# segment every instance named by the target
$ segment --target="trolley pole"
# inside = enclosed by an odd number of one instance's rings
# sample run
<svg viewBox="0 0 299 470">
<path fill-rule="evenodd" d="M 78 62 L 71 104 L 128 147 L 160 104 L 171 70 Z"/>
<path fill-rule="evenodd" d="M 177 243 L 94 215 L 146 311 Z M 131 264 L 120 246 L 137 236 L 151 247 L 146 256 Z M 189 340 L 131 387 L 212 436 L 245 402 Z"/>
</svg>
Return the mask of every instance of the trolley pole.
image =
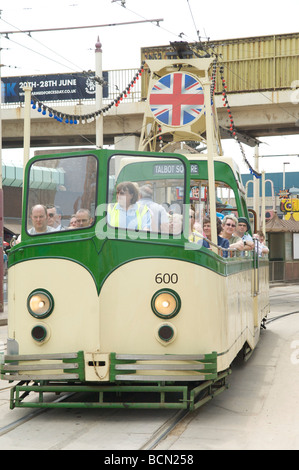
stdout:
<svg viewBox="0 0 299 470">
<path fill-rule="evenodd" d="M 97 78 L 100 79 L 102 78 L 102 44 L 101 44 L 98 35 L 97 42 L 95 45 L 95 73 Z M 96 118 L 96 148 L 103 148 L 103 115 L 99 114 Z M 103 84 L 100 84 L 98 80 L 96 82 L 96 109 L 102 109 L 103 88 Z"/>
</svg>

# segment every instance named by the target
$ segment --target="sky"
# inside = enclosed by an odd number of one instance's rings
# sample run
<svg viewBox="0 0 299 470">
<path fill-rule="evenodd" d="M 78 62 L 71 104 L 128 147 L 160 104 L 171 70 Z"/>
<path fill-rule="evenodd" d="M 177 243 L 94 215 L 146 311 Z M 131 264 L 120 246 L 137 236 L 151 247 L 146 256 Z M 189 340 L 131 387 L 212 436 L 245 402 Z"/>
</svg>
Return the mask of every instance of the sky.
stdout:
<svg viewBox="0 0 299 470">
<path fill-rule="evenodd" d="M 141 47 L 167 45 L 172 41 L 196 41 L 199 37 L 203 40 L 215 40 L 298 32 L 299 0 L 285 0 L 282 5 L 269 0 L 235 1 L 225 2 L 221 0 L 206 2 L 199 0 L 55 0 L 48 2 L 37 0 L 0 0 L 0 34 L 15 30 L 15 34 L 1 35 L 1 73 L 3 77 L 14 76 L 77 72 L 84 70 L 95 70 L 95 44 L 99 36 L 103 51 L 102 62 L 103 70 L 138 68 L 141 62 L 140 51 Z M 260 155 L 287 155 L 282 157 L 260 158 L 260 169 L 282 171 L 284 161 L 289 163 L 285 171 L 299 171 L 299 126 L 298 135 L 290 136 L 261 138 Z M 232 141 L 225 140 L 223 146 L 225 151 L 236 155 L 242 170 L 242 159 L 238 144 Z M 45 32 L 33 32 L 29 35 L 21 31 L 77 27 L 88 26 L 90 28 Z M 253 164 L 254 149 L 244 145 L 246 157 Z M 3 159 L 11 152 L 3 151 Z"/>
</svg>

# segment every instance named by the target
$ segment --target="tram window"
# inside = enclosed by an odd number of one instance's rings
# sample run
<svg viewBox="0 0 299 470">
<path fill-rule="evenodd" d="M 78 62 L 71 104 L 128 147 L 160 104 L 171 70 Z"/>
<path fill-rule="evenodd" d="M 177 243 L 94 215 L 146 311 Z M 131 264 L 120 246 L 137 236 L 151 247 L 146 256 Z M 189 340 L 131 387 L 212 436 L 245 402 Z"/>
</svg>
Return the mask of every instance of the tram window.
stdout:
<svg viewBox="0 0 299 470">
<path fill-rule="evenodd" d="M 207 180 L 196 180 L 194 179 L 190 181 L 190 202 L 195 209 L 195 217 L 199 227 L 204 216 L 209 214 L 209 189 Z M 230 213 L 232 208 L 235 207 L 235 197 L 233 189 L 225 183 L 217 181 L 216 180 L 215 185 L 216 211 L 219 218 L 222 218 L 225 214 Z"/>
<path fill-rule="evenodd" d="M 43 159 L 35 162 L 30 166 L 27 212 L 27 232 L 31 235 L 35 235 L 43 233 L 55 232 L 82 228 L 93 225 L 96 204 L 97 160 L 93 155 L 82 156 Z"/>
<path fill-rule="evenodd" d="M 143 156 L 114 155 L 109 162 L 108 201 L 108 224 L 113 227 L 127 228 L 136 231 L 148 231 L 165 234 L 180 235 L 183 227 L 183 205 L 185 189 L 185 168 L 181 160 L 174 158 L 169 159 Z"/>
</svg>

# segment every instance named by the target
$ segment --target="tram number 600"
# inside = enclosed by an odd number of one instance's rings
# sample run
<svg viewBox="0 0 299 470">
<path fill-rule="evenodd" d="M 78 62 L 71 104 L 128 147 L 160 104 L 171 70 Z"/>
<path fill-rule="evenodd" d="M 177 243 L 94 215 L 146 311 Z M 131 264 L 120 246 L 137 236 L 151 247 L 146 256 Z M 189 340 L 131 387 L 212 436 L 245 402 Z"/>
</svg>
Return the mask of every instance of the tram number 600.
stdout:
<svg viewBox="0 0 299 470">
<path fill-rule="evenodd" d="M 178 281 L 178 274 L 176 273 L 171 273 L 173 274 L 167 273 L 157 273 L 155 277 L 155 281 L 157 284 L 161 284 L 162 283 L 167 284 L 171 283 L 172 284 L 176 284 Z"/>
</svg>

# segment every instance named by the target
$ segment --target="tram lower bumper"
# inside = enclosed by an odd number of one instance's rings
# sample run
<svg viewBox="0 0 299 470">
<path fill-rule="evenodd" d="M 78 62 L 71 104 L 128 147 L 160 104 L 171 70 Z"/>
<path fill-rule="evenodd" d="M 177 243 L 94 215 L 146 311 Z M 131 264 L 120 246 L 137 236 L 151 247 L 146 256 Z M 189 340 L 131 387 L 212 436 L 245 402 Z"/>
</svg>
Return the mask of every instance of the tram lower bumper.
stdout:
<svg viewBox="0 0 299 470">
<path fill-rule="evenodd" d="M 1 372 L 1 378 L 12 381 L 22 380 L 11 389 L 10 407 L 56 408 L 165 408 L 196 409 L 227 388 L 226 380 L 229 370 L 217 374 L 217 353 L 202 355 L 142 355 L 110 354 L 109 361 L 109 372 L 105 377 L 98 374 L 98 379 L 91 381 L 87 380 L 88 373 L 85 368 L 92 367 L 108 368 L 105 361 L 98 361 L 96 355 L 94 363 L 82 351 L 77 353 L 59 354 L 32 356 L 5 356 L 0 368 Z M 59 400 L 49 399 L 49 394 L 63 394 Z M 26 400 L 33 394 L 37 394 L 38 398 L 34 400 Z M 57 369 L 57 373 L 53 373 L 53 369 Z M 101 378 L 106 380 L 100 383 Z M 50 368 L 52 373 L 47 373 Z"/>
</svg>

